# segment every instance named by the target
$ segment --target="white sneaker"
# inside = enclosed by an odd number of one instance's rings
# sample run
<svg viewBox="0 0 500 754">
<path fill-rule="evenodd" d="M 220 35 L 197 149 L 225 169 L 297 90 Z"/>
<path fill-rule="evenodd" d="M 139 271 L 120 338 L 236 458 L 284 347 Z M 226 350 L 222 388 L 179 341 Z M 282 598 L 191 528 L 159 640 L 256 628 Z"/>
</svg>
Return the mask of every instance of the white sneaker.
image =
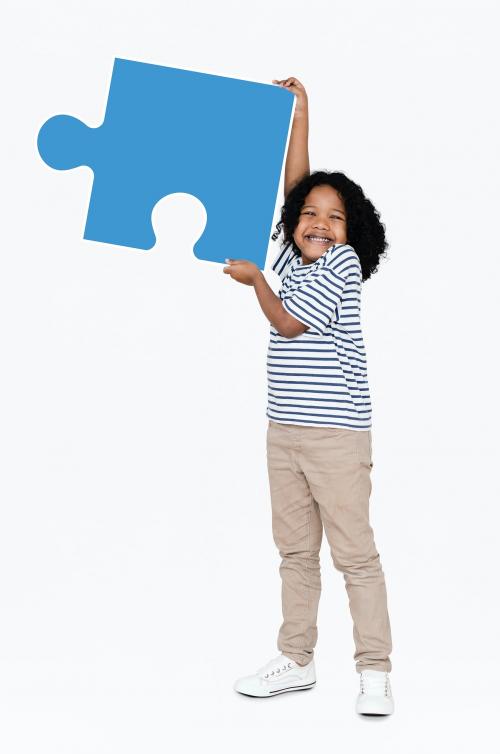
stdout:
<svg viewBox="0 0 500 754">
<path fill-rule="evenodd" d="M 301 666 L 284 654 L 280 654 L 258 669 L 255 674 L 239 678 L 233 686 L 234 690 L 243 694 L 256 697 L 268 697 L 291 691 L 313 688 L 316 682 L 314 659 L 305 666 Z"/>
<path fill-rule="evenodd" d="M 357 698 L 356 705 L 356 712 L 362 714 L 388 715 L 394 713 L 394 701 L 392 695 L 388 672 L 368 669 L 360 672 L 360 692 Z"/>
</svg>

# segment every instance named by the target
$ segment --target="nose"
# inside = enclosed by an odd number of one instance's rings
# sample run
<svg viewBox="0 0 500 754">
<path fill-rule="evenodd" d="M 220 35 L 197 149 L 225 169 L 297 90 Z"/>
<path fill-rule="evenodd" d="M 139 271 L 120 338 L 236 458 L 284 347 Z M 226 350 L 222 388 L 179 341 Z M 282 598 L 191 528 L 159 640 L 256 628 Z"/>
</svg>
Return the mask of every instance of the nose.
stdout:
<svg viewBox="0 0 500 754">
<path fill-rule="evenodd" d="M 314 227 L 321 227 L 323 228 L 328 227 L 328 223 L 325 219 L 325 222 L 319 215 L 316 219 L 315 223 L 313 223 Z"/>
</svg>

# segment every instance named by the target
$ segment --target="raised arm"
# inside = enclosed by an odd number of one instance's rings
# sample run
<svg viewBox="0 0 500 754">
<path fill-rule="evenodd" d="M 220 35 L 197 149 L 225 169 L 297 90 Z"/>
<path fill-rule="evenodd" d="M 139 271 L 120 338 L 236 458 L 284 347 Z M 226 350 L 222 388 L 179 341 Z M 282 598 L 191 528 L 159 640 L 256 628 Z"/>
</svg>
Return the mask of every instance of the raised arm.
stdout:
<svg viewBox="0 0 500 754">
<path fill-rule="evenodd" d="M 308 134 L 309 126 L 307 94 L 304 87 L 300 81 L 293 76 L 283 80 L 273 80 L 273 82 L 285 87 L 295 94 L 297 98 L 285 166 L 284 187 L 285 199 L 292 187 L 305 176 L 310 174 L 310 169 L 308 149 Z"/>
</svg>

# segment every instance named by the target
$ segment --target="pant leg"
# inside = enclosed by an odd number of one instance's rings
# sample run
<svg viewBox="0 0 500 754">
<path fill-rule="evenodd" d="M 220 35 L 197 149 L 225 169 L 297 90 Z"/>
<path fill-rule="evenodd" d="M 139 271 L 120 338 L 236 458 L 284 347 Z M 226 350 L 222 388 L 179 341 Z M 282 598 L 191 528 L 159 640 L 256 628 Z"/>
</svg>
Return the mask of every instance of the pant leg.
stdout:
<svg viewBox="0 0 500 754">
<path fill-rule="evenodd" d="M 297 467 L 296 455 L 300 428 L 269 421 L 267 436 L 267 461 L 271 496 L 273 537 L 281 557 L 280 574 L 282 582 L 282 607 L 283 621 L 278 634 L 278 649 L 300 665 L 305 665 L 312 660 L 317 640 L 317 617 L 321 588 L 320 565 L 320 551 L 323 531 L 317 503 L 313 499 L 303 472 Z"/>
<path fill-rule="evenodd" d="M 362 431 L 337 428 L 323 428 L 307 427 L 301 448 L 300 464 L 314 498 L 317 502 L 335 568 L 343 573 L 353 624 L 356 670 L 373 669 L 390 671 L 392 666 L 389 655 L 392 650 L 392 639 L 388 611 L 385 579 L 369 519 L 369 500 L 371 492 L 372 446 L 371 430 Z"/>
</svg>

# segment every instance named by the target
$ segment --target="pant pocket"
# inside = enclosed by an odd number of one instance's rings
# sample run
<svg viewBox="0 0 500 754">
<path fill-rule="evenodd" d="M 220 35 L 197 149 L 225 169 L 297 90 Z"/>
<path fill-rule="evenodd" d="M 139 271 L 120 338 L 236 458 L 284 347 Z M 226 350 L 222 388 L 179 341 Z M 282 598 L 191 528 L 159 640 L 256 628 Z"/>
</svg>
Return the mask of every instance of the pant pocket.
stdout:
<svg viewBox="0 0 500 754">
<path fill-rule="evenodd" d="M 372 454 L 371 430 L 361 430 L 359 431 L 355 431 L 355 440 L 357 455 L 357 459 L 360 464 L 371 469 L 373 467 Z"/>
</svg>

